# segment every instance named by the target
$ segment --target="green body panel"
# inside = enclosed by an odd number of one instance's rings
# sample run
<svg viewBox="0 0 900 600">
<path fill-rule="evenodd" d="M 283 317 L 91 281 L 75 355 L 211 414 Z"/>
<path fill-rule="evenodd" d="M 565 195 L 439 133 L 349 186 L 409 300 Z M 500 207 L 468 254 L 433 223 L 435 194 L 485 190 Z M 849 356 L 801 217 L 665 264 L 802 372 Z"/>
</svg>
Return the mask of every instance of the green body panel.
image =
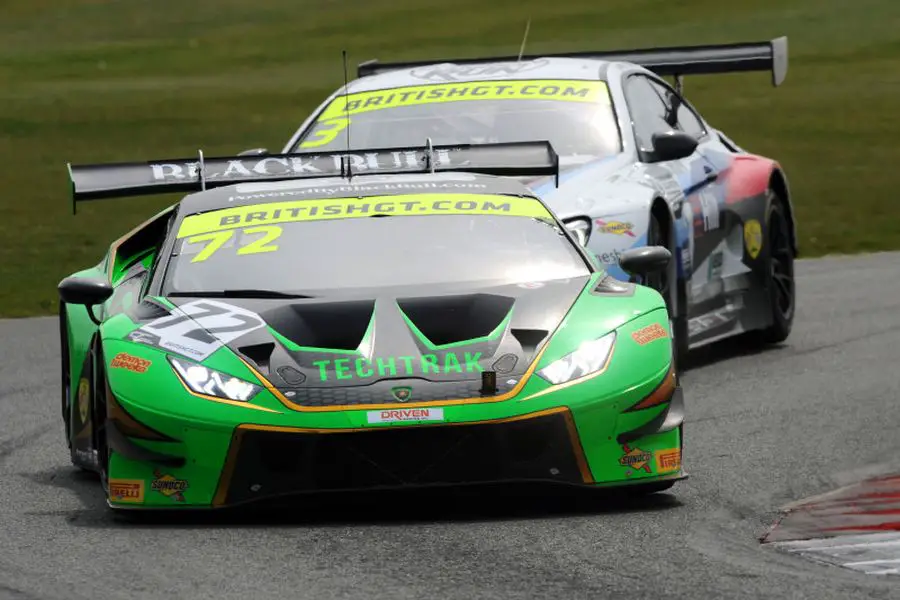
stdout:
<svg viewBox="0 0 900 600">
<path fill-rule="evenodd" d="M 443 407 L 445 423 L 472 423 L 517 417 L 560 407 L 569 408 L 592 482 L 602 486 L 681 476 L 681 470 L 660 476 L 652 459 L 643 470 L 619 462 L 625 453 L 616 436 L 645 424 L 664 411 L 664 404 L 633 412 L 622 412 L 650 395 L 670 370 L 672 350 L 670 338 L 663 337 L 641 345 L 630 334 L 655 324 L 669 331 L 668 317 L 662 297 L 652 289 L 636 286 L 631 294 L 592 294 L 601 273 L 593 277 L 551 338 L 533 374 L 517 394 L 503 401 L 460 404 L 428 403 L 431 408 Z M 142 482 L 142 502 L 120 502 L 110 497 L 112 507 L 208 507 L 214 504 L 236 427 L 242 424 L 301 429 L 361 429 L 377 427 L 441 426 L 430 423 L 367 423 L 367 410 L 300 410 L 286 406 L 266 388 L 248 403 L 219 402 L 190 393 L 174 372 L 164 350 L 126 340 L 126 336 L 139 326 L 125 313 L 110 316 L 101 327 L 106 375 L 116 400 L 134 420 L 177 441 L 169 442 L 131 439 L 137 446 L 185 458 L 184 467 L 163 469 L 153 462 L 132 460 L 112 451 L 109 466 L 109 482 Z M 576 349 L 582 341 L 598 338 L 615 330 L 616 344 L 603 372 L 555 387 L 539 376 L 537 371 Z M 204 366 L 262 385 L 252 370 L 227 347 L 221 347 L 203 362 Z M 74 317 L 84 308 L 69 307 L 73 374 L 79 369 L 94 324 Z M 681 427 L 636 439 L 628 449 L 653 457 L 655 451 L 681 448 Z M 112 367 L 112 359 L 121 352 L 150 362 L 144 372 Z M 170 488 L 155 489 L 154 483 L 161 477 L 170 482 Z M 171 493 L 171 480 L 178 480 L 180 493 Z"/>
</svg>

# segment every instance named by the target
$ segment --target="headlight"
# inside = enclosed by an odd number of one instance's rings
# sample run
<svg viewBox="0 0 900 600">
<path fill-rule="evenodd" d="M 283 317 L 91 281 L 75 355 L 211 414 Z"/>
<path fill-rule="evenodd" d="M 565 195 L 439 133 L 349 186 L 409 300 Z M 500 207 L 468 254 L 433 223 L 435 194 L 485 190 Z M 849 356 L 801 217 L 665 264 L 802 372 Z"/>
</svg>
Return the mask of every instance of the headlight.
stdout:
<svg viewBox="0 0 900 600">
<path fill-rule="evenodd" d="M 582 247 L 586 247 L 591 233 L 591 222 L 587 219 L 574 219 L 565 223 L 566 228 L 571 232 Z"/>
<path fill-rule="evenodd" d="M 539 375 L 550 383 L 557 385 L 597 372 L 605 366 L 614 346 L 616 335 L 614 331 L 602 337 L 595 340 L 584 341 L 577 350 L 555 361 L 537 372 Z"/>
<path fill-rule="evenodd" d="M 190 390 L 196 393 L 234 401 L 248 401 L 261 391 L 261 387 L 240 379 L 205 367 L 196 363 L 185 361 L 168 356 L 169 361 L 179 377 Z"/>
</svg>

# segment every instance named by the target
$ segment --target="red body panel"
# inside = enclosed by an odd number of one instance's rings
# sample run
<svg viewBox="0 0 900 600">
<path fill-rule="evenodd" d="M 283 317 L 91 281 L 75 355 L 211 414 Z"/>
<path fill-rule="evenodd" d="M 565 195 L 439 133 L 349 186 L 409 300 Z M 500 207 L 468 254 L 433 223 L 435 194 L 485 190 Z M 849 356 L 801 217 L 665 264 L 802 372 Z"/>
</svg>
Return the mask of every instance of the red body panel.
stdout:
<svg viewBox="0 0 900 600">
<path fill-rule="evenodd" d="M 746 199 L 764 194 L 768 188 L 772 172 L 778 167 L 778 163 L 770 159 L 754 155 L 739 155 L 734 157 L 734 161 L 728 171 L 726 182 L 726 204 L 732 204 Z"/>
</svg>

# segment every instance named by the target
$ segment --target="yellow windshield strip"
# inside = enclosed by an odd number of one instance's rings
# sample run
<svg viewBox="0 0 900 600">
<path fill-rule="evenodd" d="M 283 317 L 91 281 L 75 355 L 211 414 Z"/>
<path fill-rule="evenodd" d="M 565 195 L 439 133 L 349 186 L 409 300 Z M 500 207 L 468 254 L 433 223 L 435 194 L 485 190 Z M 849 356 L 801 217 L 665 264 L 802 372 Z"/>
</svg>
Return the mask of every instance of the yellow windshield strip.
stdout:
<svg viewBox="0 0 900 600">
<path fill-rule="evenodd" d="M 395 107 L 472 100 L 547 100 L 571 102 L 611 104 L 610 97 L 605 82 L 578 80 L 548 80 L 462 82 L 403 87 L 386 90 L 356 93 L 336 98 L 319 117 L 320 121 L 382 109 Z"/>
<path fill-rule="evenodd" d="M 235 207 L 186 217 L 182 222 L 178 231 L 178 238 L 250 226 L 262 226 L 282 223 L 366 217 L 376 214 L 387 214 L 395 216 L 456 215 L 496 215 L 541 218 L 551 218 L 550 213 L 539 201 L 529 198 L 474 194 L 425 194 L 419 195 L 288 201 Z"/>
</svg>

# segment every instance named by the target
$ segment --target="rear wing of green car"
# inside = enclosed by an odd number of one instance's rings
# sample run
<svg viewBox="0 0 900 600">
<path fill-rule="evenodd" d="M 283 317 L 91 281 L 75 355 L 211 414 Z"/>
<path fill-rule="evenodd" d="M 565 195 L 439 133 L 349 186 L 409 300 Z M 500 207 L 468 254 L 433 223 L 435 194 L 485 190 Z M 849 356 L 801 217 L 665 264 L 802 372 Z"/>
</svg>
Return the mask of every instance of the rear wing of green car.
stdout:
<svg viewBox="0 0 900 600">
<path fill-rule="evenodd" d="M 634 63 L 646 68 L 661 76 L 674 76 L 678 79 L 685 75 L 730 73 L 748 71 L 772 71 L 772 86 L 779 86 L 785 79 L 788 67 L 788 52 L 787 37 L 780 37 L 769 41 L 728 44 L 648 48 L 644 49 L 572 52 L 513 56 L 504 56 L 382 63 L 375 59 L 359 64 L 356 75 L 360 78 L 394 70 L 431 66 L 448 63 L 455 65 L 477 65 L 490 63 L 531 61 L 543 58 L 575 58 Z"/>
<path fill-rule="evenodd" d="M 363 149 L 350 152 L 297 153 L 256 156 L 204 157 L 201 151 L 196 158 L 168 159 L 156 161 L 106 164 L 68 165 L 72 196 L 73 215 L 78 202 L 97 199 L 197 191 L 235 184 L 335 177 L 350 178 L 355 176 L 447 172 L 464 172 L 503 176 L 553 175 L 559 181 L 559 157 L 549 141 L 462 145 L 431 145 L 422 147 Z"/>
</svg>

